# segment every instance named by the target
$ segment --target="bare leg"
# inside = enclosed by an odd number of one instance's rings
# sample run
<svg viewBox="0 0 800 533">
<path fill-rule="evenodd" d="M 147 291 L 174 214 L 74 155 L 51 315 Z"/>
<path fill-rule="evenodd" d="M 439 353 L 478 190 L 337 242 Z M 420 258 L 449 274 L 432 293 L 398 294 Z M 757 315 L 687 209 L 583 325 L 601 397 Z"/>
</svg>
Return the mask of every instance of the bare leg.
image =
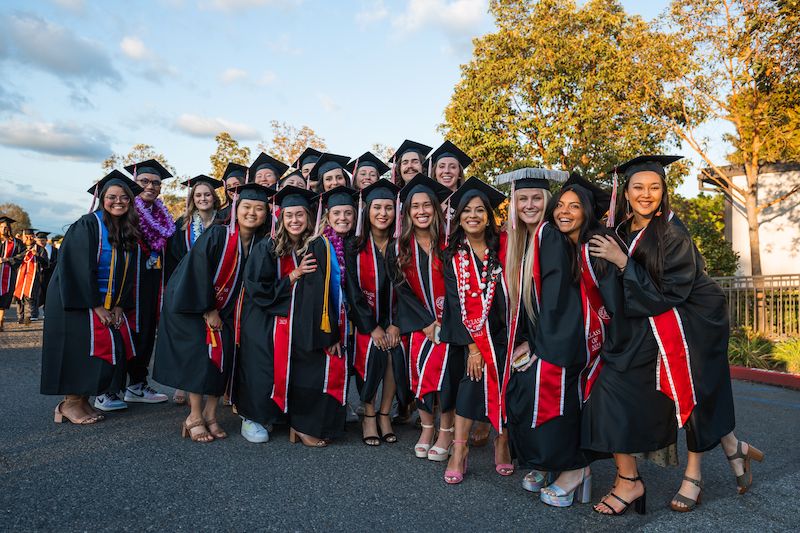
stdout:
<svg viewBox="0 0 800 533">
<path fill-rule="evenodd" d="M 203 410 L 202 415 L 206 422 L 209 430 L 214 437 L 218 439 L 223 439 L 227 437 L 227 434 L 216 420 L 219 400 L 219 396 L 211 396 L 209 395 L 206 400 L 205 406 Z"/>
<path fill-rule="evenodd" d="M 448 449 L 454 438 L 454 432 L 452 431 L 440 431 L 437 439 L 434 445 L 440 448 Z M 454 427 L 455 413 L 454 409 L 446 412 L 441 412 L 439 426 L 442 430 L 446 430 Z"/>
<path fill-rule="evenodd" d="M 422 427 L 421 433 L 415 448 L 422 446 L 428 446 L 432 445 L 435 431 L 435 415 L 426 411 L 423 409 L 418 409 L 419 415 L 421 421 Z M 421 448 L 422 451 L 425 448 Z"/>
<path fill-rule="evenodd" d="M 622 478 L 622 476 L 629 478 L 634 478 L 638 477 L 638 469 L 635 457 L 628 454 L 614 453 L 614 459 L 618 470 L 613 489 L 614 494 L 620 498 L 628 502 L 632 502 L 644 494 L 645 488 L 641 480 L 633 482 Z M 614 509 L 615 511 L 620 512 L 624 509 L 624 505 L 609 494 L 605 496 L 602 500 L 606 505 L 597 504 L 594 506 L 595 510 L 603 514 L 613 514 L 607 505 Z"/>
<path fill-rule="evenodd" d="M 388 416 L 379 416 L 378 422 L 381 429 L 381 433 L 385 436 L 393 433 L 391 422 L 391 409 L 396 390 L 396 386 L 393 373 L 391 358 L 389 356 L 383 380 L 382 395 L 379 413 L 384 413 Z M 390 438 L 385 442 L 392 443 L 397 441 L 396 437 Z"/>
<path fill-rule="evenodd" d="M 191 410 L 185 422 L 187 426 L 204 420 L 203 415 L 203 397 L 201 394 L 189 393 L 189 402 Z M 190 434 L 196 435 L 200 434 L 206 430 L 205 424 L 195 427 L 190 430 Z M 213 440 L 213 436 L 210 434 L 198 440 L 202 442 L 209 442 Z"/>
<path fill-rule="evenodd" d="M 452 454 L 447 466 L 447 470 L 452 471 L 464 472 L 464 464 L 469 450 L 467 444 L 470 431 L 474 420 L 457 415 L 455 415 L 455 440 L 461 442 L 454 445 Z"/>
</svg>

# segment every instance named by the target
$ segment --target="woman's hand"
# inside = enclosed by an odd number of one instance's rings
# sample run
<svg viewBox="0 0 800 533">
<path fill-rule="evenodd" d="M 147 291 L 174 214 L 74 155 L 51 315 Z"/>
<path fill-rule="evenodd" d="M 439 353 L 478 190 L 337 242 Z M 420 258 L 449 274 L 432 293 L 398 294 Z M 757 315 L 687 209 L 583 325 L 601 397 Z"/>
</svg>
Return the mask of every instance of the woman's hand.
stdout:
<svg viewBox="0 0 800 533">
<path fill-rule="evenodd" d="M 317 268 L 316 260 L 311 252 L 304 255 L 299 265 L 290 275 L 290 280 L 295 283 L 299 278 L 306 274 L 315 272 Z"/>
<path fill-rule="evenodd" d="M 384 350 L 388 350 L 388 341 L 386 337 L 386 332 L 378 325 L 371 333 L 371 335 L 373 342 L 379 349 Z"/>
<path fill-rule="evenodd" d="M 330 354 L 340 358 L 342 357 L 342 353 L 341 344 L 337 342 L 337 343 L 329 347 L 328 351 Z"/>
<path fill-rule="evenodd" d="M 400 342 L 400 331 L 398 327 L 394 325 L 390 325 L 386 330 L 386 335 L 388 348 L 394 348 L 398 346 Z"/>
<path fill-rule="evenodd" d="M 617 266 L 621 270 L 625 268 L 628 260 L 627 254 L 623 252 L 616 240 L 609 236 L 605 235 L 596 235 L 589 240 L 589 251 L 592 256 L 602 258 Z"/>
<path fill-rule="evenodd" d="M 98 306 L 93 309 L 104 326 L 109 326 L 114 324 L 114 318 L 111 311 L 107 310 L 102 306 Z"/>
<path fill-rule="evenodd" d="M 111 311 L 114 327 L 118 329 L 123 321 L 124 315 L 124 311 L 121 307 L 117 306 L 113 307 Z"/>
<path fill-rule="evenodd" d="M 440 323 L 437 321 L 435 321 L 423 329 L 422 331 L 430 342 L 438 344 L 435 337 L 435 332 L 437 327 L 440 327 Z"/>
<path fill-rule="evenodd" d="M 512 353 L 512 361 L 515 360 L 526 353 L 530 352 L 529 343 L 525 341 L 514 349 Z"/>
<path fill-rule="evenodd" d="M 467 373 L 472 381 L 479 381 L 482 377 L 484 362 L 480 351 L 476 350 L 469 352 L 467 359 Z"/>
<path fill-rule="evenodd" d="M 223 325 L 222 320 L 217 309 L 212 309 L 203 315 L 207 325 L 211 330 L 216 331 L 221 330 Z"/>
</svg>

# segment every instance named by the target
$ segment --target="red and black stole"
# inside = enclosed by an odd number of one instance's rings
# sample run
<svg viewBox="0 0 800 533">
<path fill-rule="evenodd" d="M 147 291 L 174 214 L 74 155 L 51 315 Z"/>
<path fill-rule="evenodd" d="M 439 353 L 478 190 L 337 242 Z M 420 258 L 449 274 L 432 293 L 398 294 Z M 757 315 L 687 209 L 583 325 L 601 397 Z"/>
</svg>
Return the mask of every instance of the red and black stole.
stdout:
<svg viewBox="0 0 800 533">
<path fill-rule="evenodd" d="M 379 297 L 377 255 L 375 251 L 375 246 L 371 233 L 363 250 L 358 255 L 357 262 L 357 276 L 360 288 L 364 296 L 373 312 L 375 320 L 379 318 L 378 314 L 380 306 Z M 354 368 L 362 380 L 366 380 L 370 356 L 373 346 L 372 338 L 370 333 L 363 333 L 355 329 L 355 349 Z"/>
<path fill-rule="evenodd" d="M 605 336 L 605 329 L 611 318 L 605 307 L 600 293 L 598 281 L 591 263 L 588 244 L 583 244 L 580 248 L 581 273 L 580 284 L 587 358 L 585 367 L 581 374 L 579 392 L 583 403 L 588 399 L 592 388 L 603 365 L 602 360 L 599 356 Z"/>
<path fill-rule="evenodd" d="M 235 341 L 238 341 L 238 334 L 240 327 L 240 308 L 241 292 L 237 295 L 233 294 L 239 276 L 241 260 L 241 244 L 239 238 L 238 224 L 233 232 L 227 231 L 222 254 L 213 279 L 213 284 L 215 299 L 215 307 L 217 311 L 222 311 L 233 297 L 238 298 L 234 314 L 234 333 Z M 223 330 L 215 331 L 206 324 L 206 341 L 209 358 L 221 373 L 224 367 L 224 355 Z"/>
<path fill-rule="evenodd" d="M 682 428 L 690 416 L 696 404 L 696 398 L 691 371 L 689 350 L 687 341 L 680 315 L 677 308 L 673 308 L 657 316 L 648 317 L 655 338 L 659 347 L 659 353 L 656 366 L 656 388 L 670 398 L 675 403 L 678 426 Z M 627 255 L 632 258 L 635 249 L 647 229 L 645 226 L 632 241 Z M 674 213 L 670 212 L 667 220 L 672 221 Z"/>
<path fill-rule="evenodd" d="M 288 394 L 292 337 L 292 329 L 295 299 L 298 281 L 291 286 L 291 299 L 287 316 L 275 316 L 272 333 L 273 341 L 274 381 L 270 397 L 284 413 L 288 412 Z M 278 279 L 287 278 L 298 265 L 295 255 L 293 252 L 277 258 Z"/>
<path fill-rule="evenodd" d="M 449 344 L 445 343 L 436 344 L 428 340 L 423 331 L 415 331 L 410 334 L 409 357 L 411 388 L 416 398 L 421 399 L 427 394 L 440 391 L 450 352 Z M 412 233 L 410 244 L 411 260 L 403 269 L 403 273 L 413 293 L 425 306 L 435 320 L 441 322 L 444 305 L 445 291 L 443 264 L 437 253 L 430 253 L 427 269 L 423 272 L 420 259 L 422 252 Z M 425 290 L 424 278 L 428 279 L 428 289 Z"/>
<path fill-rule="evenodd" d="M 0 264 L 0 296 L 4 295 L 12 289 L 11 282 L 13 275 L 13 269 L 10 263 L 6 262 Z M 7 259 L 13 257 L 16 248 L 15 243 L 16 243 L 15 239 L 11 238 L 2 243 L 0 250 L 0 257 Z"/>
<path fill-rule="evenodd" d="M 23 260 L 18 269 L 16 283 L 14 293 L 14 297 L 20 300 L 31 297 L 33 288 L 38 270 L 38 258 L 36 252 L 36 244 L 26 250 Z"/>
<path fill-rule="evenodd" d="M 337 291 L 339 304 L 338 315 L 338 322 L 340 334 L 340 354 L 338 357 L 325 348 L 326 363 L 323 387 L 323 392 L 331 396 L 343 407 L 346 403 L 346 390 L 348 378 L 348 367 L 346 354 L 347 324 L 347 318 L 345 306 L 343 286 L 344 279 L 340 268 L 339 282 L 338 286 L 330 286 L 330 291 Z M 331 261 L 338 261 L 333 244 L 324 236 L 322 238 L 326 245 L 328 259 L 327 263 L 328 275 L 331 275 Z M 331 298 L 331 294 L 327 294 L 326 298 Z"/>
</svg>

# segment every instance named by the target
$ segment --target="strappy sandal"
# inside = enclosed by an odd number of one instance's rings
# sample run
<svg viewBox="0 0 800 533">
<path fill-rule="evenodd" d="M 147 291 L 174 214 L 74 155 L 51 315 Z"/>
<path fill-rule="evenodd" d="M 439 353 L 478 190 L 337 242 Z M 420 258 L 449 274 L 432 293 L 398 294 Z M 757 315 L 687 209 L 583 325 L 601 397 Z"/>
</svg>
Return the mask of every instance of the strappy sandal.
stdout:
<svg viewBox="0 0 800 533">
<path fill-rule="evenodd" d="M 385 434 L 384 435 L 378 423 L 377 427 L 380 434 L 380 437 L 382 441 L 388 444 L 393 444 L 399 441 L 395 433 L 391 432 Z M 378 412 L 377 416 L 387 417 L 391 420 L 390 414 Z"/>
<path fill-rule="evenodd" d="M 515 469 L 513 464 L 505 463 L 497 463 L 495 458 L 495 467 L 497 473 L 502 476 L 510 476 L 514 474 Z M 494 452 L 496 458 L 497 446 L 497 440 L 501 437 L 497 436 L 494 440 Z"/>
<path fill-rule="evenodd" d="M 375 435 L 363 436 L 363 419 L 362 421 L 362 441 L 365 445 L 374 447 L 379 446 L 381 442 L 379 435 Z M 371 415 L 363 414 L 364 419 L 369 418 L 376 418 L 376 415 Z M 377 428 L 377 422 L 376 425 Z"/>
<path fill-rule="evenodd" d="M 436 436 L 435 431 L 432 437 L 432 442 L 428 443 L 421 443 L 418 441 L 414 448 L 415 456 L 422 459 L 428 458 L 428 455 Z M 421 429 L 433 429 L 436 427 L 432 424 L 420 424 Z"/>
<path fill-rule="evenodd" d="M 201 419 L 188 425 L 185 420 L 182 425 L 181 435 L 183 439 L 188 436 L 192 442 L 208 443 L 214 441 L 214 436 L 208 432 L 205 426 L 205 421 Z M 198 427 L 203 427 L 204 431 L 197 433 L 192 433 L 191 430 Z"/>
<path fill-rule="evenodd" d="M 641 515 L 646 514 L 646 487 L 644 487 L 644 482 L 641 476 L 637 474 L 637 476 L 632 478 L 616 474 L 620 478 L 634 483 L 637 481 L 642 481 L 644 489 L 643 494 L 631 502 L 628 502 L 618 496 L 612 491 L 597 504 L 592 509 L 599 514 L 607 515 L 620 516 L 625 514 L 630 506 L 633 505 L 636 512 Z M 610 495 L 625 506 L 623 508 L 620 512 L 615 509 L 605 501 Z M 612 513 L 607 513 L 601 512 L 598 507 L 602 505 L 609 509 Z"/>
<path fill-rule="evenodd" d="M 453 444 L 452 440 L 450 445 L 447 449 L 436 446 L 434 446 L 428 451 L 427 458 L 429 460 L 437 462 L 442 462 L 448 459 L 452 452 Z M 454 426 L 449 428 L 443 428 L 439 427 L 439 432 L 454 433 Z"/>
<path fill-rule="evenodd" d="M 181 406 L 186 405 L 187 401 L 187 397 L 186 392 L 178 389 L 173 393 L 173 404 Z"/>
<path fill-rule="evenodd" d="M 300 442 L 306 447 L 319 448 L 327 447 L 329 442 L 324 439 L 310 440 L 310 437 L 301 433 L 297 431 L 293 428 L 290 428 L 289 437 L 289 442 L 293 444 Z"/>
<path fill-rule="evenodd" d="M 694 510 L 701 502 L 701 497 L 703 488 L 703 484 L 701 480 L 694 479 L 684 475 L 683 480 L 687 481 L 700 488 L 696 500 L 694 500 L 679 493 L 678 491 L 670 503 L 670 507 L 673 511 L 680 512 L 689 512 Z M 684 505 L 676 505 L 676 502 Z"/>
<path fill-rule="evenodd" d="M 228 437 L 228 435 L 217 421 L 216 419 L 212 419 L 205 421 L 207 427 L 212 436 L 216 439 L 224 439 Z M 216 426 L 219 430 L 215 431 L 212 426 Z"/>
<path fill-rule="evenodd" d="M 62 400 L 56 405 L 54 412 L 54 423 L 63 423 L 64 419 L 75 425 L 87 425 L 94 424 L 104 419 L 104 416 L 88 414 L 79 418 L 75 418 L 61 411 L 61 408 L 63 404 L 67 403 L 67 400 Z"/>
<path fill-rule="evenodd" d="M 743 463 L 744 471 L 742 475 L 736 476 L 736 481 L 739 494 L 745 494 L 749 489 L 752 484 L 752 474 L 750 462 L 751 459 L 762 462 L 764 458 L 764 453 L 751 445 L 748 444 L 748 450 L 744 454 L 742 450 L 742 441 L 738 441 L 737 446 L 737 451 L 732 455 L 726 456 L 729 463 L 738 459 L 742 459 Z"/>
<path fill-rule="evenodd" d="M 465 474 L 467 473 L 469 448 L 467 448 L 467 453 L 464 458 L 463 465 L 463 471 L 450 470 L 446 470 L 444 474 L 444 479 L 447 484 L 460 484 L 463 480 Z M 462 440 L 454 440 L 452 445 L 457 445 L 462 444 L 466 445 L 468 441 Z"/>
</svg>

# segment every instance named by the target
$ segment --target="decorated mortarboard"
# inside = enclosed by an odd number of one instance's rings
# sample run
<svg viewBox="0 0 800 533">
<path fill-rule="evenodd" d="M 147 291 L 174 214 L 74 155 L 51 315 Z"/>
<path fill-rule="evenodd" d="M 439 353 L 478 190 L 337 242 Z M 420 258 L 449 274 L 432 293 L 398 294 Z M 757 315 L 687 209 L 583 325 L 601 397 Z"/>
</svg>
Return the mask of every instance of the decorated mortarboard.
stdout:
<svg viewBox="0 0 800 533">
<path fill-rule="evenodd" d="M 591 200 L 593 209 L 595 214 L 595 218 L 600 219 L 608 212 L 611 202 L 612 194 L 581 176 L 574 171 L 564 183 L 562 190 L 567 187 L 573 185 L 580 186 L 588 192 Z"/>
<path fill-rule="evenodd" d="M 0 223 L 5 222 L 9 224 L 13 224 L 17 221 L 5 215 L 1 215 L 3 216 L 0 216 Z"/>
<path fill-rule="evenodd" d="M 276 179 L 283 175 L 290 166 L 263 152 L 262 151 L 249 168 L 249 173 L 252 179 L 254 179 L 255 175 L 259 170 L 268 169 L 273 171 L 276 177 Z"/>
<path fill-rule="evenodd" d="M 232 162 L 229 162 L 224 171 L 222 177 L 223 181 L 231 177 L 242 178 L 243 182 L 247 176 L 249 169 L 247 166 Z"/>
<path fill-rule="evenodd" d="M 315 196 L 315 193 L 309 190 L 287 185 L 278 191 L 274 198 L 277 204 L 282 208 L 301 206 L 310 209 L 311 202 Z"/>
<path fill-rule="evenodd" d="M 657 173 L 663 177 L 666 177 L 665 167 L 683 158 L 683 156 L 663 155 L 645 155 L 636 157 L 614 167 L 613 173 L 623 174 L 627 179 L 637 172 L 648 171 L 652 171 Z"/>
<path fill-rule="evenodd" d="M 375 168 L 379 176 L 383 175 L 389 171 L 390 167 L 371 152 L 368 151 L 348 163 L 344 168 L 354 175 L 356 174 L 358 168 L 365 167 L 370 167 Z"/>
<path fill-rule="evenodd" d="M 113 170 L 87 190 L 87 192 L 97 197 L 106 186 L 117 185 L 123 185 L 129 188 L 134 196 L 138 196 L 144 189 L 134 181 L 117 169 Z"/>
<path fill-rule="evenodd" d="M 206 183 L 215 189 L 223 186 L 223 182 L 221 181 L 206 175 L 201 174 L 189 179 L 182 182 L 182 185 L 189 187 L 193 187 L 199 183 Z"/>
<path fill-rule="evenodd" d="M 276 195 L 276 190 L 254 183 L 246 183 L 235 188 L 239 201 L 244 200 L 250 200 L 268 202 L 270 197 Z"/>
<path fill-rule="evenodd" d="M 488 201 L 493 210 L 499 207 L 506 198 L 505 194 L 474 176 L 469 179 L 451 195 L 449 199 L 451 206 L 455 206 L 457 211 L 470 200 L 475 197 L 481 197 Z"/>
<path fill-rule="evenodd" d="M 407 183 L 400 191 L 399 196 L 400 202 L 405 203 L 407 199 L 417 193 L 425 192 L 437 199 L 440 203 L 445 201 L 450 195 L 452 191 L 438 182 L 423 174 L 419 173 Z"/>
<path fill-rule="evenodd" d="M 172 175 L 161 163 L 154 159 L 149 159 L 144 161 L 125 166 L 124 169 L 134 176 L 134 178 L 141 174 L 151 174 L 158 175 L 163 180 L 173 177 Z"/>
<path fill-rule="evenodd" d="M 569 172 L 535 167 L 523 167 L 497 176 L 496 181 L 497 185 L 511 184 L 511 198 L 516 190 L 531 189 L 540 189 L 549 190 L 550 182 L 563 182 L 569 178 Z M 512 201 L 509 206 L 509 218 L 512 229 L 516 229 L 517 219 L 516 206 L 516 202 Z"/>
<path fill-rule="evenodd" d="M 469 156 L 450 141 L 444 141 L 444 143 L 431 153 L 424 165 L 428 167 L 429 170 L 429 174 L 432 174 L 432 168 L 441 158 L 449 157 L 457 159 L 462 168 L 462 169 L 468 167 L 473 161 Z"/>
<path fill-rule="evenodd" d="M 329 153 L 324 153 L 319 158 L 315 165 L 311 170 L 308 177 L 309 180 L 316 181 L 320 180 L 324 174 L 332 170 L 339 169 L 344 169 L 350 159 L 348 156 Z"/>
<path fill-rule="evenodd" d="M 326 206 L 329 209 L 338 206 L 350 206 L 355 207 L 356 203 L 357 191 L 349 187 L 339 185 L 336 187 L 318 195 L 315 199 Z"/>
<path fill-rule="evenodd" d="M 307 147 L 300 155 L 297 159 L 292 166 L 297 169 L 302 169 L 303 165 L 316 163 L 323 154 L 322 152 L 311 147 Z"/>
<path fill-rule="evenodd" d="M 50 234 L 49 232 L 39 231 L 40 232 L 36 232 L 35 236 L 38 238 L 47 238 Z"/>
</svg>

